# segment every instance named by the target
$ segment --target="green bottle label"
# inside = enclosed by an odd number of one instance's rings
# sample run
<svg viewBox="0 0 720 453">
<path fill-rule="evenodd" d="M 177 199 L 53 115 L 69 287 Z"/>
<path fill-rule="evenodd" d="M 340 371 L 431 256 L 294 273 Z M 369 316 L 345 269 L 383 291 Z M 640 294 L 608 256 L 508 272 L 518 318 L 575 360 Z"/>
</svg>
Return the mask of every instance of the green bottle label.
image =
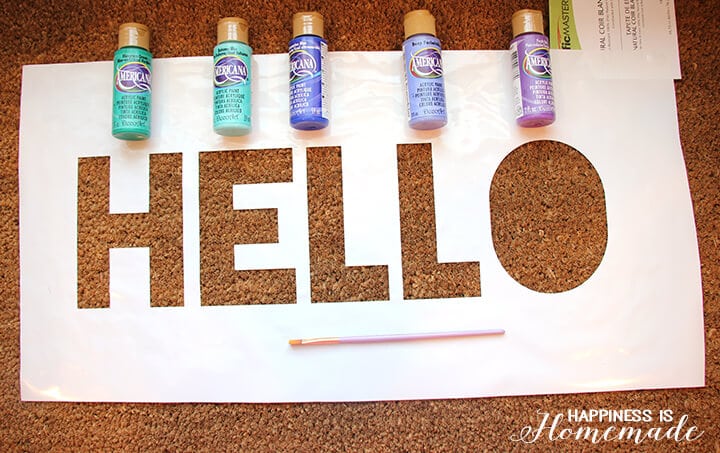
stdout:
<svg viewBox="0 0 720 453">
<path fill-rule="evenodd" d="M 237 41 L 226 41 L 217 45 L 214 50 L 214 70 L 213 123 L 215 131 L 224 135 L 241 135 L 250 131 L 251 125 L 251 62 L 252 50 L 247 44 Z"/>
<path fill-rule="evenodd" d="M 550 0 L 549 16 L 550 22 L 550 47 L 556 49 L 565 49 L 580 50 L 581 46 L 576 29 L 572 0 Z"/>
<path fill-rule="evenodd" d="M 112 135 L 118 138 L 128 140 L 139 140 L 148 138 L 150 134 L 151 102 L 152 56 L 147 50 L 137 47 L 124 47 L 117 50 L 114 57 L 114 81 L 113 104 Z"/>
</svg>

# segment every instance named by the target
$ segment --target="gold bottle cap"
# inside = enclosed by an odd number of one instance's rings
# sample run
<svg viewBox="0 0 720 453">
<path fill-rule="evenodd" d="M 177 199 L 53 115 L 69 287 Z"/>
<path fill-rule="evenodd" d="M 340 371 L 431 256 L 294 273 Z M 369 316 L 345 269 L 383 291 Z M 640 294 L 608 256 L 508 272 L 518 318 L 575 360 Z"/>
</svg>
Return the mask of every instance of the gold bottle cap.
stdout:
<svg viewBox="0 0 720 453">
<path fill-rule="evenodd" d="M 302 35 L 314 35 L 324 38 L 324 20 L 322 15 L 317 12 L 300 12 L 293 15 L 293 38 Z"/>
<path fill-rule="evenodd" d="M 404 29 L 405 39 L 417 34 L 428 34 L 436 36 L 435 19 L 433 15 L 427 10 L 414 10 L 405 14 L 404 19 Z"/>
<path fill-rule="evenodd" d="M 135 46 L 143 48 L 149 51 L 150 36 L 150 32 L 147 26 L 137 23 L 124 23 L 119 26 L 118 48 L 129 46 Z"/>
<path fill-rule="evenodd" d="M 217 40 L 218 44 L 222 42 L 230 40 L 235 41 L 239 41 L 248 44 L 248 22 L 242 18 L 236 17 L 227 17 L 219 20 L 217 27 Z"/>
<path fill-rule="evenodd" d="M 521 34 L 530 32 L 543 34 L 544 30 L 543 25 L 543 17 L 541 11 L 529 9 L 522 9 L 514 13 L 512 17 L 512 22 L 513 38 Z"/>
</svg>

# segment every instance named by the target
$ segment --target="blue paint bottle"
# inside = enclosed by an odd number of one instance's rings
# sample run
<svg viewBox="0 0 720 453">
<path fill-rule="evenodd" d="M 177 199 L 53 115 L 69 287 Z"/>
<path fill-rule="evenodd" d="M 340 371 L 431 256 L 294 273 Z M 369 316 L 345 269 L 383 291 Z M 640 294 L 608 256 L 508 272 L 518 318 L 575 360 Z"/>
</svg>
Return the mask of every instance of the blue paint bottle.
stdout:
<svg viewBox="0 0 720 453">
<path fill-rule="evenodd" d="M 114 72 L 114 78 L 112 124 L 112 135 L 118 139 L 127 140 L 143 140 L 150 137 L 152 56 L 149 50 L 150 33 L 147 26 L 136 23 L 123 23 L 119 28 L 118 49 L 115 53 L 113 62 Z"/>
<path fill-rule="evenodd" d="M 289 74 L 290 88 L 289 96 L 290 106 L 290 126 L 299 130 L 316 130 L 326 128 L 329 123 L 329 117 L 327 85 L 327 43 L 323 37 L 323 16 L 316 12 L 300 12 L 293 15 L 293 38 L 289 43 L 289 58 L 290 70 Z"/>
<path fill-rule="evenodd" d="M 239 136 L 248 134 L 251 130 L 251 62 L 252 50 L 248 43 L 248 23 L 243 19 L 236 17 L 228 17 L 220 20 L 217 26 L 217 44 L 214 49 L 213 55 L 214 67 L 213 112 L 213 128 L 217 134 L 225 136 Z"/>
<path fill-rule="evenodd" d="M 407 110 L 409 127 L 413 129 L 424 130 L 438 129 L 447 124 L 447 113 L 445 99 L 445 92 L 440 42 L 436 36 L 435 20 L 428 10 L 414 10 L 404 15 L 404 30 L 406 39 L 403 44 L 404 78 L 406 90 Z"/>
</svg>

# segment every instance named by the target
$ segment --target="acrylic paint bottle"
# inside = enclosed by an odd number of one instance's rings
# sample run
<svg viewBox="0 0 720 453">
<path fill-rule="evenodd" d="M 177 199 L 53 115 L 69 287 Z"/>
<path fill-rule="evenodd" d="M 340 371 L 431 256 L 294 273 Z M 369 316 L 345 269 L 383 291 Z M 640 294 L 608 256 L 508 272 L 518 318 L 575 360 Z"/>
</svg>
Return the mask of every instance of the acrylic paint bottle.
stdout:
<svg viewBox="0 0 720 453">
<path fill-rule="evenodd" d="M 329 123 L 328 93 L 327 43 L 323 37 L 324 20 L 322 15 L 316 12 L 300 12 L 293 15 L 293 38 L 289 43 L 289 59 L 290 69 L 289 73 L 290 89 L 290 126 L 299 130 L 316 130 L 326 128 Z"/>
<path fill-rule="evenodd" d="M 149 50 L 150 33 L 148 28 L 144 25 L 136 23 L 123 23 L 119 29 L 118 49 L 114 56 L 114 80 L 112 126 L 112 135 L 118 139 L 127 140 L 143 140 L 150 137 L 151 107 L 152 56 Z"/>
<path fill-rule="evenodd" d="M 513 40 L 510 45 L 511 58 L 513 75 L 513 95 L 514 111 L 517 124 L 523 127 L 539 127 L 551 124 L 555 121 L 555 114 L 553 90 L 548 38 L 543 34 L 543 25 L 542 12 L 535 10 L 523 9 L 514 13 L 512 17 Z"/>
<path fill-rule="evenodd" d="M 407 111 L 409 127 L 413 129 L 428 130 L 440 128 L 447 124 L 447 115 L 440 40 L 436 37 L 435 20 L 428 10 L 414 10 L 404 15 L 404 30 L 405 40 L 403 44 L 404 78 L 406 90 Z"/>
<path fill-rule="evenodd" d="M 214 67 L 213 114 L 213 128 L 217 134 L 225 136 L 239 136 L 248 134 L 251 130 L 251 62 L 252 50 L 248 44 L 248 23 L 243 19 L 236 17 L 228 17 L 220 20 L 217 25 L 217 44 L 214 49 L 213 55 Z"/>
</svg>

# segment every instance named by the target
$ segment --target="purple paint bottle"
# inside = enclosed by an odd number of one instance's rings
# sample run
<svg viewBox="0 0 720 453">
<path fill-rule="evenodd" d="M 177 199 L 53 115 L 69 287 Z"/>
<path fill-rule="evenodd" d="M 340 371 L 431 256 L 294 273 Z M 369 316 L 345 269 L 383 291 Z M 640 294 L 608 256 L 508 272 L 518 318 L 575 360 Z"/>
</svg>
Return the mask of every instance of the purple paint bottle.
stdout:
<svg viewBox="0 0 720 453">
<path fill-rule="evenodd" d="M 431 130 L 440 128 L 448 123 L 445 95 L 445 90 L 440 42 L 436 35 L 435 18 L 428 10 L 414 10 L 404 15 L 404 24 L 405 40 L 403 44 L 404 76 L 407 106 L 408 124 L 410 128 L 420 130 Z"/>
<path fill-rule="evenodd" d="M 514 111 L 517 124 L 522 127 L 540 127 L 552 124 L 555 120 L 555 113 L 548 39 L 543 33 L 543 20 L 541 11 L 524 9 L 514 13 L 512 17 L 513 40 L 510 45 L 511 58 L 513 75 L 513 95 Z"/>
</svg>

